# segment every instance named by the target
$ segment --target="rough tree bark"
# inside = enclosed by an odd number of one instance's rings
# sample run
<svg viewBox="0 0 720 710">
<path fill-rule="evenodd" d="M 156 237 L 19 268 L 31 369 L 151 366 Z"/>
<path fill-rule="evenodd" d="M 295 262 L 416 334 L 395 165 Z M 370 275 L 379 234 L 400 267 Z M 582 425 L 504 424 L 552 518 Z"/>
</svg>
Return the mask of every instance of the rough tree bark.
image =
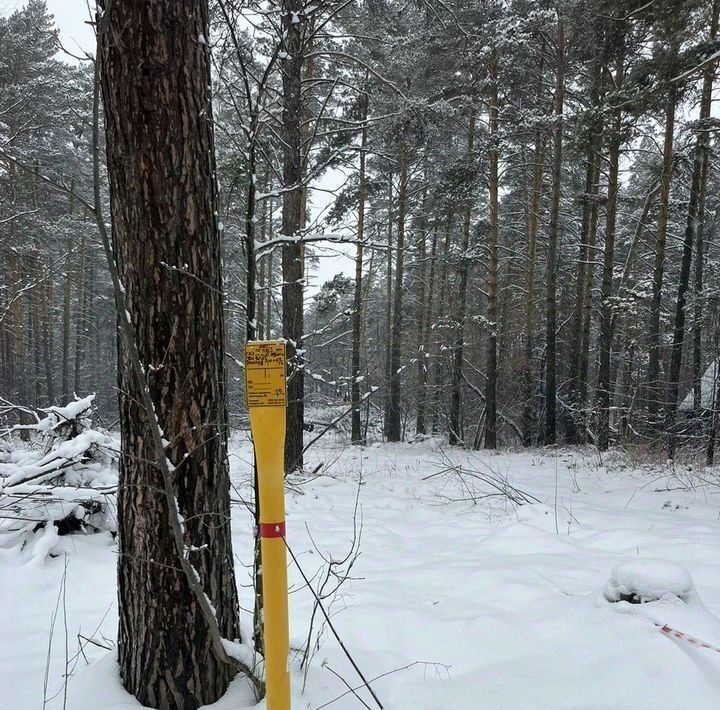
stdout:
<svg viewBox="0 0 720 710">
<path fill-rule="evenodd" d="M 297 238 L 303 225 L 302 146 L 303 137 L 301 124 L 302 104 L 301 85 L 302 87 L 304 7 L 302 0 L 282 0 L 283 46 L 284 58 L 281 63 L 283 94 L 282 126 L 283 130 L 283 181 L 282 236 Z M 286 473 L 303 467 L 304 400 L 304 362 L 302 341 L 304 324 L 303 248 L 300 240 L 284 245 L 282 253 L 282 273 L 283 334 L 287 341 L 287 350 L 290 373 L 288 381 L 288 397 L 285 460 Z"/>
<path fill-rule="evenodd" d="M 167 444 L 164 450 L 173 472 L 174 501 L 165 494 L 160 467 L 154 463 L 154 437 L 144 408 L 141 384 L 132 367 L 127 339 L 119 341 L 119 383 L 122 448 L 118 509 L 120 550 L 118 569 L 119 628 L 118 651 L 122 683 L 144 706 L 190 710 L 217 700 L 225 691 L 236 669 L 218 654 L 207 619 L 183 569 L 169 527 L 169 508 L 178 507 L 183 517 L 186 552 L 215 611 L 218 630 L 227 639 L 239 638 L 238 609 L 230 531 L 229 477 L 227 468 L 223 306 L 214 171 L 207 2 L 188 0 L 113 0 L 100 42 L 115 260 L 124 291 L 127 313 L 118 315 L 130 319 L 155 412 Z"/>
</svg>

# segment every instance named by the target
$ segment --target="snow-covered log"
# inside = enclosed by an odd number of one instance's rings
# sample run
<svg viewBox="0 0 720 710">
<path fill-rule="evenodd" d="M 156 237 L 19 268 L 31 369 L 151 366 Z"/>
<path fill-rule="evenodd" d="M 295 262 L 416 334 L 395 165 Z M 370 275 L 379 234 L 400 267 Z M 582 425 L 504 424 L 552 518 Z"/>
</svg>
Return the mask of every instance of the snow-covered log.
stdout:
<svg viewBox="0 0 720 710">
<path fill-rule="evenodd" d="M 91 419 L 94 394 L 61 407 L 55 406 L 39 410 L 35 423 L 15 425 L 6 430 L 0 457 L 0 529 L 33 533 L 52 522 L 60 535 L 82 531 L 115 530 L 114 514 L 117 477 L 114 464 L 116 459 L 114 442 L 108 434 L 93 428 Z M 18 441 L 15 435 L 30 432 L 30 442 Z"/>
</svg>

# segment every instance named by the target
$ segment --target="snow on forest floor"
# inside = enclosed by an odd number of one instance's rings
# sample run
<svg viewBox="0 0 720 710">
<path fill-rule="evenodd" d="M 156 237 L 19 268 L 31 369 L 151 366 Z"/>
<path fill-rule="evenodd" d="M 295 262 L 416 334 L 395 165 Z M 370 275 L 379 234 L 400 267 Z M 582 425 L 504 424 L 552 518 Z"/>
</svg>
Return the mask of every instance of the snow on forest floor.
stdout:
<svg viewBox="0 0 720 710">
<path fill-rule="evenodd" d="M 359 556 L 331 606 L 335 627 L 387 710 L 675 710 L 717 710 L 720 706 L 720 653 L 665 636 L 652 622 L 669 625 L 720 647 L 720 486 L 684 486 L 687 474 L 669 469 L 630 469 L 617 454 L 602 462 L 596 452 L 539 450 L 495 455 L 444 449 L 435 441 L 353 448 L 326 439 L 309 455 L 308 471 L 323 463 L 318 475 L 292 480 L 287 503 L 288 541 L 305 572 L 318 584 L 324 558 L 343 559 L 351 547 L 355 529 L 361 529 Z M 44 707 L 63 708 L 64 657 L 76 655 L 79 635 L 113 641 L 117 620 L 115 592 L 115 546 L 108 534 L 64 537 L 60 544 L 68 553 L 40 563 L 17 550 L 0 549 L 0 709 L 27 710 L 43 707 L 43 698 L 59 693 Z M 617 563 L 639 559 L 659 559 L 680 564 L 691 573 L 699 598 L 688 604 L 667 598 L 646 605 L 609 604 L 602 592 Z M 293 664 L 293 710 L 363 708 L 338 676 L 354 687 L 361 684 L 334 638 L 325 631 L 304 683 L 297 653 Z M 88 643 L 82 656 L 72 661 L 66 708 L 73 710 L 112 710 L 141 707 L 119 685 L 113 653 Z M 466 500 L 483 488 L 475 478 L 438 473 L 452 463 L 466 471 L 493 472 L 541 502 L 516 507 L 504 499 Z M 250 571 L 252 522 L 243 505 L 235 505 L 233 523 L 237 575 L 244 608 L 251 608 Z M 291 639 L 296 649 L 305 643 L 314 600 L 291 563 Z M 232 447 L 233 498 L 248 497 L 249 443 L 237 440 Z M 238 679 L 214 710 L 254 706 L 245 680 Z M 48 653 L 51 619 L 59 599 L 59 611 Z M 66 563 L 67 588 L 64 600 L 59 594 Z M 370 707 L 375 707 L 367 692 L 357 691 Z"/>
</svg>

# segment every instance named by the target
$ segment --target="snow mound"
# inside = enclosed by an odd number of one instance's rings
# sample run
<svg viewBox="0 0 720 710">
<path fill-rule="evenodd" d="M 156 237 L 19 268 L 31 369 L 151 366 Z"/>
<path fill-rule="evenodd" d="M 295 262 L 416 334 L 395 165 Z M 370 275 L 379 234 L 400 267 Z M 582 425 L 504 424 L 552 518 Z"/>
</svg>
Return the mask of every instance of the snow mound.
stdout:
<svg viewBox="0 0 720 710">
<path fill-rule="evenodd" d="M 693 592 L 693 585 L 690 573 L 682 566 L 662 560 L 639 559 L 620 563 L 613 568 L 610 580 L 606 583 L 603 593 L 606 600 L 611 602 L 626 601 L 633 603 L 644 603 L 658 600 L 669 594 L 673 595 L 682 600 L 687 600 Z"/>
</svg>

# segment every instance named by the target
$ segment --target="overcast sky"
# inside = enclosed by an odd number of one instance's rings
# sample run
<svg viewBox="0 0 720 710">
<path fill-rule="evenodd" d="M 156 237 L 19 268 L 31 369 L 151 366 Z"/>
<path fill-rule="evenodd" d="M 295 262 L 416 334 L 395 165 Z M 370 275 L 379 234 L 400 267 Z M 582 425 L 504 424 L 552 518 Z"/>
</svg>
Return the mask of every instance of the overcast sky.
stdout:
<svg viewBox="0 0 720 710">
<path fill-rule="evenodd" d="M 94 34 L 92 28 L 86 23 L 90 17 L 86 0 L 46 0 L 49 10 L 54 16 L 61 35 L 61 40 L 68 51 L 75 52 L 80 48 L 86 51 L 94 51 Z M 26 0 L 0 0 L 0 15 L 8 14 L 14 10 L 26 4 Z"/>
<path fill-rule="evenodd" d="M 54 16 L 61 35 L 61 40 L 68 51 L 73 52 L 79 47 L 84 50 L 93 52 L 95 43 L 93 30 L 87 23 L 90 16 L 86 0 L 47 0 L 48 8 Z"/>
<path fill-rule="evenodd" d="M 94 32 L 91 26 L 87 24 L 90 16 L 87 0 L 46 0 L 50 11 L 54 15 L 56 24 L 60 31 L 61 42 L 68 52 L 80 54 L 80 50 L 94 54 L 95 44 Z M 347 246 L 332 247 L 328 244 L 328 250 L 319 250 L 320 264 L 317 270 L 309 278 L 309 294 L 314 293 L 324 282 L 340 271 L 350 275 L 354 270 L 354 264 L 348 256 L 354 252 L 354 248 Z M 313 191 L 311 199 L 312 206 L 311 211 L 314 218 L 332 200 L 332 196 L 325 192 Z M 27 0 L 0 0 L 0 15 L 9 13 L 25 4 Z M 321 180 L 323 187 L 332 189 L 342 182 L 341 175 L 330 175 Z M 94 0 L 90 4 L 94 8 Z"/>
</svg>

